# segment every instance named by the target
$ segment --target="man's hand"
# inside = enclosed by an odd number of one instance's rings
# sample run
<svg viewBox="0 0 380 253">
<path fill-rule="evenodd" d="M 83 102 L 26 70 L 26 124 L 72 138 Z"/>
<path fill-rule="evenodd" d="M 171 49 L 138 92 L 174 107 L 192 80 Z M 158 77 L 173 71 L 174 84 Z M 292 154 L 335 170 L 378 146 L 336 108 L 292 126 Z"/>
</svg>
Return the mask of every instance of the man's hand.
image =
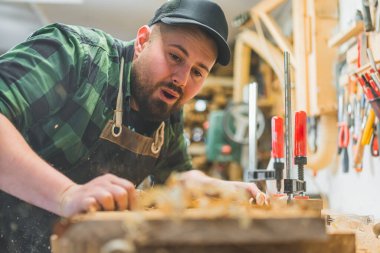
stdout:
<svg viewBox="0 0 380 253">
<path fill-rule="evenodd" d="M 268 205 L 269 203 L 268 197 L 265 193 L 258 189 L 258 188 L 255 183 L 250 183 L 235 181 L 233 181 L 229 182 L 236 185 L 236 187 L 246 190 L 250 196 L 254 199 L 257 205 Z"/>
<path fill-rule="evenodd" d="M 192 170 L 187 172 L 181 173 L 180 180 L 185 184 L 205 184 L 219 186 L 228 188 L 232 187 L 239 190 L 243 190 L 247 192 L 249 196 L 253 198 L 257 205 L 261 205 L 268 204 L 268 198 L 266 194 L 261 191 L 254 183 L 250 183 L 238 181 L 230 181 L 222 180 L 210 177 L 206 175 L 202 172 L 198 170 Z"/>
<path fill-rule="evenodd" d="M 108 211 L 117 210 L 133 209 L 136 202 L 135 186 L 129 181 L 111 174 L 107 174 L 102 176 L 101 176 L 94 179 L 85 184 L 81 185 L 73 184 L 66 188 L 61 195 L 61 215 L 67 217 L 78 213 L 102 210 Z"/>
</svg>

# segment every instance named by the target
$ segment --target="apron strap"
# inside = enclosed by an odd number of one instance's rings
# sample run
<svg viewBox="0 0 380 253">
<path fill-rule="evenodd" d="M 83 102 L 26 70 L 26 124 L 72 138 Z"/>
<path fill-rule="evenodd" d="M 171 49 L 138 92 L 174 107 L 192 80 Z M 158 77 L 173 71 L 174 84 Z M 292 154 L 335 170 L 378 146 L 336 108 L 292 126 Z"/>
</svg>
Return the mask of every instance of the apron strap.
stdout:
<svg viewBox="0 0 380 253">
<path fill-rule="evenodd" d="M 161 149 L 164 142 L 164 135 L 165 123 L 164 121 L 160 124 L 159 128 L 155 131 L 153 138 L 154 140 L 151 146 L 151 149 L 152 153 L 157 154 L 159 153 Z"/>
<path fill-rule="evenodd" d="M 122 131 L 122 124 L 123 104 L 123 91 L 122 86 L 124 67 L 124 57 L 122 57 L 121 60 L 120 68 L 119 81 L 119 87 L 117 99 L 116 108 L 114 111 L 114 123 L 112 127 L 112 135 L 115 137 L 121 136 L 120 135 Z"/>
</svg>

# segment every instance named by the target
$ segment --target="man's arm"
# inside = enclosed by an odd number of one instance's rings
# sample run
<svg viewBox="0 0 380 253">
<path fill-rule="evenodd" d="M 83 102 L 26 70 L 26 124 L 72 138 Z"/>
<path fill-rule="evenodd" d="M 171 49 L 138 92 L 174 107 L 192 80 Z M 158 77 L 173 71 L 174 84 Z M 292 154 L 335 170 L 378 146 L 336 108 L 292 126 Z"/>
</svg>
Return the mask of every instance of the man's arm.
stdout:
<svg viewBox="0 0 380 253">
<path fill-rule="evenodd" d="M 113 210 L 117 209 L 122 210 L 133 205 L 135 196 L 134 185 L 130 182 L 124 179 L 111 175 L 106 175 L 95 179 L 83 185 L 78 185 L 68 178 L 53 168 L 36 154 L 29 146 L 21 135 L 7 118 L 0 113 L 0 189 L 27 202 L 62 216 L 67 216 L 84 211 L 93 210 Z"/>
</svg>

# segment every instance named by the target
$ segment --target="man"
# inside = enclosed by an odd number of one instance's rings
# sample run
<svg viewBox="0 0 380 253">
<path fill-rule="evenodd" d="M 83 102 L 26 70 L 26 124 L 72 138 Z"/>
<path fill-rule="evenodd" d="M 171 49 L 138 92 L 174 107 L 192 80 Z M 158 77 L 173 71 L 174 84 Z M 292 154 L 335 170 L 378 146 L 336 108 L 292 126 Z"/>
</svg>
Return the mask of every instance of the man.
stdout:
<svg viewBox="0 0 380 253">
<path fill-rule="evenodd" d="M 37 31 L 25 41 L 0 57 L 0 189 L 4 191 L 0 197 L 0 244 L 1 252 L 49 252 L 49 237 L 56 215 L 65 217 L 90 210 L 123 210 L 132 208 L 135 201 L 135 186 L 149 175 L 155 183 L 163 183 L 171 171 L 188 171 L 181 174 L 181 181 L 214 184 L 223 184 L 245 189 L 255 198 L 260 192 L 254 184 L 222 181 L 210 178 L 199 172 L 192 170 L 183 135 L 182 106 L 198 93 L 215 62 L 225 65 L 230 61 L 230 51 L 226 42 L 228 30 L 223 11 L 214 2 L 203 0 L 175 0 L 166 2 L 157 12 L 149 24 L 139 29 L 135 40 L 128 42 L 120 41 L 99 30 L 60 24 L 49 25 Z"/>
</svg>

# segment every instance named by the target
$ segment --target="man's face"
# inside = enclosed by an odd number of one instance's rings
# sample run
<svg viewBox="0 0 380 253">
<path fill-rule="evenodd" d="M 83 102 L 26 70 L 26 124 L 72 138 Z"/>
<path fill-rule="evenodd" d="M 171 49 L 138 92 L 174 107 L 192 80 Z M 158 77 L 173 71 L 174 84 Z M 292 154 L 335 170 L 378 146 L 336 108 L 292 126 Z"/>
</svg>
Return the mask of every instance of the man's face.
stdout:
<svg viewBox="0 0 380 253">
<path fill-rule="evenodd" d="M 217 54 L 217 49 L 214 41 L 199 29 L 193 26 L 172 26 L 162 24 L 155 25 L 151 31 L 147 26 L 144 31 L 139 31 L 135 45 L 135 57 L 132 68 L 132 81 L 131 85 L 132 103 L 132 107 L 141 112 L 145 119 L 156 121 L 161 121 L 167 119 L 171 113 L 177 111 L 188 101 L 198 93 L 216 60 Z"/>
</svg>

